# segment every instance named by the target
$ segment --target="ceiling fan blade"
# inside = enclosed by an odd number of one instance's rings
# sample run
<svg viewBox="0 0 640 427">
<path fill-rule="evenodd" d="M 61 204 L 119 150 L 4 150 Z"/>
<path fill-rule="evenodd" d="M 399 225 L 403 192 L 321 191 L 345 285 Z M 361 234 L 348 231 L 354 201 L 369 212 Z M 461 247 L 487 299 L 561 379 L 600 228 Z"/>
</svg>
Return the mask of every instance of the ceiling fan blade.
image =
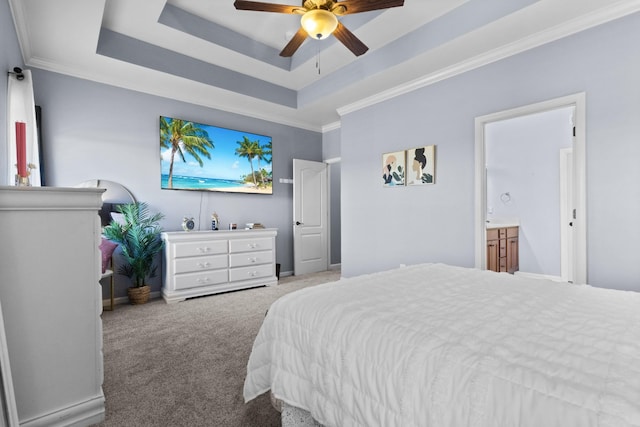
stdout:
<svg viewBox="0 0 640 427">
<path fill-rule="evenodd" d="M 286 5 L 267 3 L 258 2 L 254 1 L 236 0 L 234 3 L 235 9 L 240 10 L 259 11 L 292 14 L 297 14 L 304 13 L 305 9 L 304 9 L 299 6 Z"/>
<path fill-rule="evenodd" d="M 345 0 L 336 2 L 333 8 L 334 13 L 338 15 L 343 15 L 377 10 L 390 8 L 404 6 L 404 0 Z"/>
<path fill-rule="evenodd" d="M 301 26 L 300 28 L 294 36 L 280 53 L 280 56 L 287 57 L 291 57 L 301 45 L 305 40 L 308 34 Z"/>
<path fill-rule="evenodd" d="M 349 30 L 339 21 L 336 29 L 332 34 L 349 49 L 354 55 L 359 56 L 367 52 L 369 48 L 361 41 Z"/>
</svg>

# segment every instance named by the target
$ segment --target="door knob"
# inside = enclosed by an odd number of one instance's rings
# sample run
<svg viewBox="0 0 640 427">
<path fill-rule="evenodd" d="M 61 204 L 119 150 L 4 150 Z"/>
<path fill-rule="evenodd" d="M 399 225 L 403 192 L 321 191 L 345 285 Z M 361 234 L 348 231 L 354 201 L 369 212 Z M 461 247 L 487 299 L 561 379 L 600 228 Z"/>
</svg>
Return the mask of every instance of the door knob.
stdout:
<svg viewBox="0 0 640 427">
<path fill-rule="evenodd" d="M 299 221 L 297 221 L 296 220 L 295 225 L 300 226 L 298 225 L 302 225 L 304 224 Z"/>
</svg>

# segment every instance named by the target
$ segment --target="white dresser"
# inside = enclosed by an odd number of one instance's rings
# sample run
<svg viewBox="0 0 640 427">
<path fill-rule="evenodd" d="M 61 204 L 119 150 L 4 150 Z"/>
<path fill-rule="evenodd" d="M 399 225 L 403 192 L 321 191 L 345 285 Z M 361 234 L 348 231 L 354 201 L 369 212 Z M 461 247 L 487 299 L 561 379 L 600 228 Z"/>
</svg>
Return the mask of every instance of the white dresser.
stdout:
<svg viewBox="0 0 640 427">
<path fill-rule="evenodd" d="M 167 303 L 181 301 L 187 298 L 252 287 L 277 285 L 275 262 L 275 239 L 278 229 L 258 229 L 254 230 L 171 232 L 161 233 L 165 243 L 163 269 L 163 282 L 162 295 Z"/>
<path fill-rule="evenodd" d="M 6 334 L 6 340 L 20 426 L 36 427 L 47 426 L 88 426 L 101 422 L 105 415 L 105 401 L 102 388 L 103 370 L 100 274 L 100 235 L 98 211 L 102 204 L 101 193 L 105 190 L 44 187 L 0 187 L 0 234 L 2 241 L 0 248 L 0 294 Z"/>
</svg>

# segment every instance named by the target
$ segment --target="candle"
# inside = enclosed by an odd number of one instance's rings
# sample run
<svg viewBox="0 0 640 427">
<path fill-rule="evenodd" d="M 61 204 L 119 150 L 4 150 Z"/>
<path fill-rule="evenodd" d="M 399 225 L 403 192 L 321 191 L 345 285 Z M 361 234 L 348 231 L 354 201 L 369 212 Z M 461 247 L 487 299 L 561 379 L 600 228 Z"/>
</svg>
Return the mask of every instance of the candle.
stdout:
<svg viewBox="0 0 640 427">
<path fill-rule="evenodd" d="M 28 175 L 27 169 L 26 152 L 26 124 L 23 122 L 15 122 L 16 132 L 16 141 L 17 163 L 18 175 L 21 177 L 27 177 Z"/>
</svg>

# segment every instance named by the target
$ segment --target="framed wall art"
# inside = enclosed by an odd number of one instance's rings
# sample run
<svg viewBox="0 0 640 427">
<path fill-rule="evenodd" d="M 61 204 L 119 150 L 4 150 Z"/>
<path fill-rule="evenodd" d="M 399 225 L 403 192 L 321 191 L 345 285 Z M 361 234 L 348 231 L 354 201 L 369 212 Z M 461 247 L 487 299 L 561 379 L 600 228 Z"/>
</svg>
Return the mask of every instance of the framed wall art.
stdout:
<svg viewBox="0 0 640 427">
<path fill-rule="evenodd" d="M 407 169 L 406 174 L 406 179 L 407 185 L 418 185 L 435 184 L 435 145 L 430 145 L 428 146 L 420 147 L 406 150 L 406 165 Z"/>
<path fill-rule="evenodd" d="M 384 153 L 382 156 L 382 174 L 383 184 L 385 187 L 398 186 L 405 186 L 405 152 L 403 151 L 396 152 Z"/>
</svg>

